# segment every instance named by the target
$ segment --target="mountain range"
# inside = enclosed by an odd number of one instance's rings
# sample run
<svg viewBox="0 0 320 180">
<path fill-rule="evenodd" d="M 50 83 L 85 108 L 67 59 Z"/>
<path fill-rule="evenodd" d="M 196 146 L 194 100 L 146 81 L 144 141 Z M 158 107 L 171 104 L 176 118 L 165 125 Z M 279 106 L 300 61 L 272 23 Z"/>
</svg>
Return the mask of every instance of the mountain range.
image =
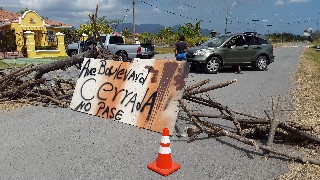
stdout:
<svg viewBox="0 0 320 180">
<path fill-rule="evenodd" d="M 166 27 L 162 25 L 158 24 L 136 24 L 135 29 L 136 29 L 136 33 L 140 33 L 149 32 L 153 34 L 158 34 L 159 29 L 165 29 Z M 115 28 L 117 32 L 120 32 L 123 31 L 121 30 L 126 28 L 132 32 L 133 32 L 133 24 L 131 23 L 120 23 L 122 24 L 118 24 Z M 205 29 L 201 29 L 201 34 L 204 35 L 209 35 L 211 30 Z M 172 27 L 175 32 L 178 30 L 179 25 L 176 25 Z"/>
</svg>

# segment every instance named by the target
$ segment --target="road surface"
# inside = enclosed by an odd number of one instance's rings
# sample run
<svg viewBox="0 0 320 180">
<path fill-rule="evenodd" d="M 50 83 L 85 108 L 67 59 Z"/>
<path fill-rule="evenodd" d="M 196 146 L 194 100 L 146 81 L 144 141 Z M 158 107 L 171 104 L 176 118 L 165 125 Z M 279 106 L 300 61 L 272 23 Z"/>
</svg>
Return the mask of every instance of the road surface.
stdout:
<svg viewBox="0 0 320 180">
<path fill-rule="evenodd" d="M 0 119 L 0 179 L 145 179 L 184 179 L 188 180 L 199 179 L 231 179 L 235 180 L 252 179 L 274 179 L 286 172 L 288 160 L 278 156 L 271 155 L 269 160 L 261 160 L 261 151 L 256 152 L 252 147 L 224 137 L 220 138 L 208 138 L 203 133 L 195 142 L 187 143 L 185 137 L 171 136 L 171 145 L 173 160 L 181 164 L 181 169 L 165 178 L 147 169 L 147 165 L 156 159 L 161 138 L 161 134 L 137 128 L 129 125 L 107 120 L 73 111 L 69 108 L 27 107 L 6 112 L 1 112 Z M 209 96 L 233 109 L 252 113 L 256 115 L 263 115 L 263 110 L 270 108 L 271 97 L 286 96 L 293 87 L 292 82 L 292 76 L 297 69 L 300 56 L 306 44 L 299 43 L 291 46 L 277 48 L 274 53 L 276 57 L 274 62 L 269 66 L 267 71 L 254 71 L 249 68 L 243 70 L 243 74 L 235 74 L 231 69 L 225 69 L 217 74 L 205 74 L 197 72 L 190 73 L 187 84 L 192 84 L 201 80 L 211 79 L 211 85 L 234 79 L 239 80 L 228 87 L 210 92 Z M 180 131 L 187 125 L 185 121 L 179 119 L 177 124 Z M 173 58 L 172 54 L 158 55 L 155 58 Z"/>
</svg>

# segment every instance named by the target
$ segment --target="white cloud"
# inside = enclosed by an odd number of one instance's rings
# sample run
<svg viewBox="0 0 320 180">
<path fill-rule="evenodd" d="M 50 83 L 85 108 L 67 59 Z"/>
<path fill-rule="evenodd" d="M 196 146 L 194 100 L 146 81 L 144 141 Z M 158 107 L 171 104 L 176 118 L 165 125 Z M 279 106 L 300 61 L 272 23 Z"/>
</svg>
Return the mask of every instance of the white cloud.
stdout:
<svg viewBox="0 0 320 180">
<path fill-rule="evenodd" d="M 310 0 L 288 0 L 288 3 L 305 3 L 310 2 Z"/>
<path fill-rule="evenodd" d="M 243 5 L 254 3 L 257 3 L 265 1 L 266 0 L 236 0 L 231 4 L 231 8 L 239 7 Z"/>
<path fill-rule="evenodd" d="M 284 1 L 282 0 L 277 0 L 275 3 L 276 6 L 280 6 L 284 5 Z"/>
<path fill-rule="evenodd" d="M 37 11 L 42 10 L 60 10 L 77 11 L 90 10 L 95 11 L 96 6 L 98 3 L 99 7 L 99 10 L 112 10 L 118 4 L 116 0 L 102 0 L 104 1 L 98 0 L 89 0 L 91 1 L 83 0 L 68 1 L 62 0 L 53 0 L 55 1 L 49 0 L 20 0 L 20 3 L 21 7 L 37 10 Z"/>
<path fill-rule="evenodd" d="M 286 3 L 306 3 L 310 2 L 310 0 L 288 0 Z M 281 6 L 285 5 L 285 2 L 284 0 L 276 0 L 275 5 L 277 6 Z"/>
<path fill-rule="evenodd" d="M 240 19 L 236 20 L 242 22 L 251 21 L 253 14 L 257 14 L 253 17 L 262 20 L 267 19 L 279 22 L 279 18 L 283 18 L 282 15 L 287 14 L 291 12 L 295 12 L 295 6 L 288 6 L 293 4 L 304 5 L 310 5 L 303 8 L 310 8 L 310 11 L 318 11 L 318 6 L 320 0 L 237 0 L 202 0 L 200 4 L 195 1 L 187 1 L 187 2 L 175 0 L 173 1 L 145 0 L 146 4 L 136 0 L 136 22 L 145 24 L 148 23 L 158 23 L 166 26 L 170 26 L 192 22 L 191 18 L 184 18 L 187 17 L 198 18 L 204 20 L 201 27 L 211 29 L 215 26 L 218 31 L 224 31 L 223 23 L 225 20 L 225 8 L 230 8 L 230 15 Z M 97 3 L 99 6 L 98 17 L 106 16 L 109 19 L 123 19 L 125 23 L 132 23 L 132 0 L 0 0 L 0 3 L 4 10 L 12 12 L 18 12 L 26 8 L 36 11 L 40 16 L 47 17 L 51 20 L 67 23 L 77 27 L 81 24 L 89 21 L 88 13 L 94 13 Z M 230 27 L 230 31 L 236 30 L 234 28 L 240 28 L 247 29 L 247 24 L 238 24 L 234 26 L 235 19 Z M 270 17 L 274 13 L 272 8 L 279 7 L 285 7 L 285 5 L 289 5 L 285 8 L 280 13 Z M 172 14 L 173 12 L 185 16 L 181 17 Z M 196 8 L 190 7 L 184 4 L 190 4 Z M 283 22 L 292 21 L 292 20 L 283 19 Z M 302 21 L 307 18 L 301 17 Z M 165 12 L 167 10 L 172 13 Z M 147 5 L 152 4 L 153 6 Z M 296 25 L 301 25 L 297 23 Z"/>
<path fill-rule="evenodd" d="M 18 12 L 26 8 L 36 11 L 40 16 L 48 17 L 51 20 L 63 22 L 75 25 L 88 22 L 89 20 L 88 14 L 95 13 L 96 5 L 99 7 L 98 12 L 98 17 L 106 16 L 111 19 L 122 18 L 127 7 L 133 4 L 128 3 L 123 0 L 68 0 L 70 1 L 62 0 L 20 0 L 14 3 L 9 2 L 7 3 L 8 0 L 0 0 L 0 4 L 2 4 L 2 1 L 6 1 L 6 6 L 4 7 L 9 7 L 11 10 L 11 12 Z"/>
<path fill-rule="evenodd" d="M 152 11 L 153 12 L 157 14 L 160 14 L 162 11 L 158 8 L 153 8 Z"/>
</svg>

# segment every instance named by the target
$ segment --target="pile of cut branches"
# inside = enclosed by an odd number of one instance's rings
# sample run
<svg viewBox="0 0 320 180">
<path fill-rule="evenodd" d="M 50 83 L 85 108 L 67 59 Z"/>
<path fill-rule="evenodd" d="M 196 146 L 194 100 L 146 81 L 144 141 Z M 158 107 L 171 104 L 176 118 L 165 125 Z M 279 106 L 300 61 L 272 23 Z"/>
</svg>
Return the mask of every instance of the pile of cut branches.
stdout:
<svg viewBox="0 0 320 180">
<path fill-rule="evenodd" d="M 72 66 L 76 66 L 79 68 L 85 57 L 90 58 L 95 58 L 116 59 L 116 57 L 108 51 L 101 48 L 92 47 L 86 51 L 77 55 L 58 61 L 46 64 L 36 65 L 31 64 L 17 69 L 6 70 L 2 70 L 0 74 L 0 103 L 11 102 L 20 102 L 29 104 L 34 105 L 42 104 L 43 105 L 48 105 L 52 104 L 61 107 L 68 107 L 70 103 L 71 99 L 75 86 L 75 79 L 65 79 L 53 77 L 48 78 L 44 78 L 43 75 L 53 71 L 60 70 L 65 70 Z"/>
<path fill-rule="evenodd" d="M 295 126 L 295 124 L 290 124 L 280 119 L 281 116 L 285 111 L 292 110 L 292 106 L 290 110 L 281 103 L 281 98 L 273 99 L 271 112 L 266 110 L 264 111 L 267 117 L 258 117 L 253 115 L 232 110 L 229 107 L 215 101 L 207 95 L 204 97 L 206 92 L 227 86 L 237 81 L 235 80 L 207 87 L 202 87 L 210 81 L 206 80 L 186 88 L 182 100 L 180 100 L 180 105 L 191 121 L 195 126 L 186 130 L 189 138 L 188 142 L 194 141 L 200 133 L 205 133 L 209 136 L 225 136 L 239 141 L 248 145 L 254 146 L 256 150 L 262 150 L 264 158 L 268 158 L 269 153 L 277 154 L 288 158 L 300 161 L 304 163 L 308 162 L 314 164 L 320 165 L 320 160 L 306 157 L 301 154 L 297 155 L 287 152 L 283 152 L 272 147 L 275 137 L 293 141 L 308 141 L 319 144 L 320 142 L 320 138 L 308 132 L 312 129 L 305 128 L 302 126 Z M 207 121 L 210 119 L 219 119 L 231 121 L 233 124 L 237 132 L 232 132 L 220 124 Z M 189 110 L 187 106 L 190 103 L 196 103 L 198 108 L 200 106 L 205 106 L 209 113 Z M 258 137 L 262 137 L 267 136 L 267 144 L 262 144 L 255 140 L 247 137 Z"/>
</svg>

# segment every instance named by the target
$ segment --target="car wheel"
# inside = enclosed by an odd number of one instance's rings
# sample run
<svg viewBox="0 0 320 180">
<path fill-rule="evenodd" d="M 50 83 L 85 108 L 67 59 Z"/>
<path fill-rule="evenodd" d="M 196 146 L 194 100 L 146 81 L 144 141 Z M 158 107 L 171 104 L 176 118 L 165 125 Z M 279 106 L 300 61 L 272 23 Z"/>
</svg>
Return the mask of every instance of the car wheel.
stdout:
<svg viewBox="0 0 320 180">
<path fill-rule="evenodd" d="M 263 71 L 267 69 L 268 59 L 264 56 L 259 56 L 257 59 L 255 68 L 256 67 L 257 69 L 258 70 Z"/>
<path fill-rule="evenodd" d="M 125 53 L 122 52 L 118 54 L 118 59 L 116 60 L 126 62 L 128 61 L 128 59 Z"/>
<path fill-rule="evenodd" d="M 212 57 L 208 60 L 207 61 L 205 65 L 205 72 L 211 74 L 216 74 L 220 69 L 221 64 L 221 60 L 217 57 Z"/>
<path fill-rule="evenodd" d="M 73 51 L 70 53 L 71 57 L 79 53 L 77 52 L 79 51 Z"/>
</svg>

